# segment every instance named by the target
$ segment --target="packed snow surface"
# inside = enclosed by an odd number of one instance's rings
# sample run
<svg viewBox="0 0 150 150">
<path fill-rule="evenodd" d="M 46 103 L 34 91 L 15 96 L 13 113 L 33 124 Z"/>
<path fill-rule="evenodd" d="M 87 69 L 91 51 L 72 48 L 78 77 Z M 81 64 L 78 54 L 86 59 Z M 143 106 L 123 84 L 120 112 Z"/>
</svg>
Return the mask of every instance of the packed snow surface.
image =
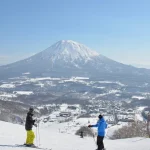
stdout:
<svg viewBox="0 0 150 150">
<path fill-rule="evenodd" d="M 69 130 L 72 132 L 67 132 L 67 128 L 68 130 L 72 127 L 72 123 L 51 123 L 47 124 L 41 124 L 39 130 L 40 139 L 39 136 L 35 139 L 35 145 L 40 145 L 40 147 L 48 148 L 52 148 L 52 150 L 94 150 L 96 149 L 96 145 L 93 138 L 89 137 L 86 137 L 82 139 L 74 134 L 73 130 Z M 31 148 L 17 147 L 16 148 L 15 144 L 23 144 L 25 141 L 26 136 L 26 132 L 23 125 L 19 125 L 3 122 L 1 120 L 0 124 L 1 128 L 0 133 L 0 150 L 31 150 Z M 104 142 L 107 150 L 149 150 L 149 147 L 150 139 L 144 138 L 134 138 L 128 139 L 114 140 L 110 140 L 106 138 L 105 138 Z M 88 120 L 84 119 L 83 122 L 82 122 L 82 118 L 78 121 L 82 123 L 86 124 Z M 33 129 L 37 137 L 37 135 L 36 128 L 34 127 Z M 60 132 L 64 130 L 66 132 Z"/>
</svg>

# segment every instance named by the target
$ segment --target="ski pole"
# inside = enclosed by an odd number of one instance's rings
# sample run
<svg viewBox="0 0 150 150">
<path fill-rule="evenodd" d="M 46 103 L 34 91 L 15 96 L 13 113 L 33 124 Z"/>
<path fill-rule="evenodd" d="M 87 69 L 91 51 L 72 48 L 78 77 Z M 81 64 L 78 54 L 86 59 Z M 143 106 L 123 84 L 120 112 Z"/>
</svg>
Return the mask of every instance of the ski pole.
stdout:
<svg viewBox="0 0 150 150">
<path fill-rule="evenodd" d="M 38 132 L 37 131 L 38 131 L 36 126 L 36 141 L 37 146 L 39 146 L 38 143 Z"/>
<path fill-rule="evenodd" d="M 95 135 L 93 134 L 94 143 L 96 144 L 97 147 L 97 143 L 95 139 Z"/>
<path fill-rule="evenodd" d="M 40 137 L 39 126 L 39 122 L 38 125 L 38 131 L 39 143 L 39 147 L 41 145 L 40 142 Z"/>
<path fill-rule="evenodd" d="M 92 129 L 90 127 L 92 134 L 93 132 L 93 138 L 94 142 L 96 145 L 97 147 L 97 143 L 95 139 L 95 136 Z"/>
</svg>

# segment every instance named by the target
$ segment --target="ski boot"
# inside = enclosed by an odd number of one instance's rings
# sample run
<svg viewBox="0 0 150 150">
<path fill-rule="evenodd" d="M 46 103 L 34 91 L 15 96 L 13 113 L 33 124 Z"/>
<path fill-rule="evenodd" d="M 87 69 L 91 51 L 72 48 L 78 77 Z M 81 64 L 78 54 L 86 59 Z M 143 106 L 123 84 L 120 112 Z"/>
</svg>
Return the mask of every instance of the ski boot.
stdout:
<svg viewBox="0 0 150 150">
<path fill-rule="evenodd" d="M 26 144 L 27 147 L 35 147 L 33 148 L 37 147 L 33 144 Z"/>
</svg>

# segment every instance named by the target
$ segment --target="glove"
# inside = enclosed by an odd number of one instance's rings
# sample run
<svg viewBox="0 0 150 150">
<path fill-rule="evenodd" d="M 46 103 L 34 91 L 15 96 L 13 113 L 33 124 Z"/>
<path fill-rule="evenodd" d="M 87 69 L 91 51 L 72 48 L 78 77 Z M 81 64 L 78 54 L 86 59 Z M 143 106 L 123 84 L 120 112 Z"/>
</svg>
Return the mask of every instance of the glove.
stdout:
<svg viewBox="0 0 150 150">
<path fill-rule="evenodd" d="M 88 125 L 89 128 L 93 127 L 91 126 L 93 125 Z"/>
</svg>

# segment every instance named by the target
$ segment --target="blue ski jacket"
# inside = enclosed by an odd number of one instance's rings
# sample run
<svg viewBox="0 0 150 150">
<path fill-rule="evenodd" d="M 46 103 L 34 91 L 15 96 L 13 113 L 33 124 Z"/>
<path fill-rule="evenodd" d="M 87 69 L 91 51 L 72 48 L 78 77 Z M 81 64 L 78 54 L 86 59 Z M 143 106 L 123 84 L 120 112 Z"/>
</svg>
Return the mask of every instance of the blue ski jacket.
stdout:
<svg viewBox="0 0 150 150">
<path fill-rule="evenodd" d="M 91 127 L 98 127 L 98 136 L 105 136 L 105 129 L 107 128 L 107 124 L 105 120 L 103 119 L 105 118 L 101 118 L 101 120 L 100 118 L 96 125 L 92 125 Z"/>
</svg>

